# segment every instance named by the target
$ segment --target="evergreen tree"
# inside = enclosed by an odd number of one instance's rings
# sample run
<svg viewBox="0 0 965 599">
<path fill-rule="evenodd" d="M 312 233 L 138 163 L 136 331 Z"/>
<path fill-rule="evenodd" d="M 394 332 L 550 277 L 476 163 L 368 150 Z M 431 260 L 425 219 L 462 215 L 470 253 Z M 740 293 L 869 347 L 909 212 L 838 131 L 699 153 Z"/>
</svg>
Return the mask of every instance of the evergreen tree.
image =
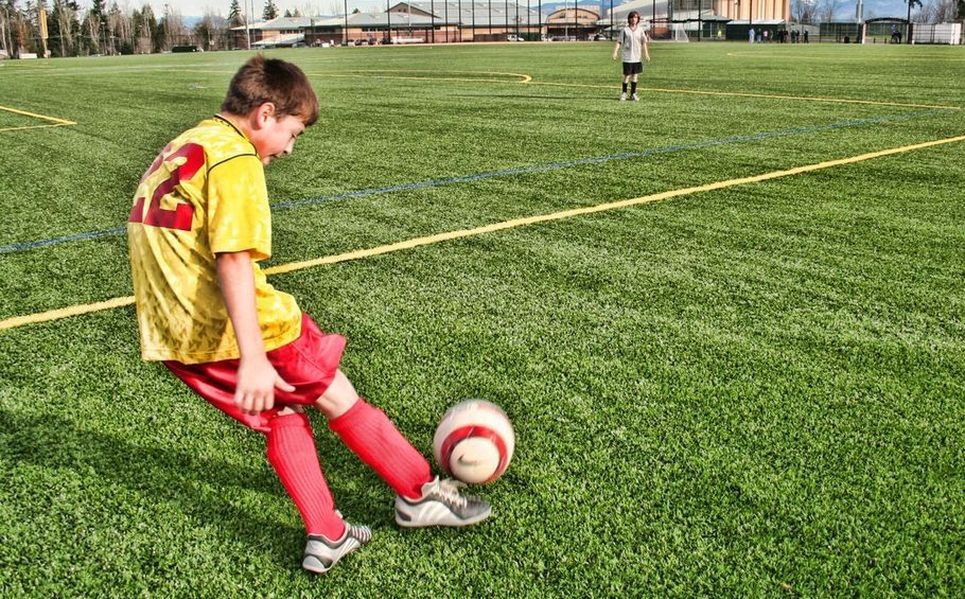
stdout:
<svg viewBox="0 0 965 599">
<path fill-rule="evenodd" d="M 105 4 L 105 0 L 91 0 L 91 7 L 86 18 L 89 26 L 89 34 L 93 39 L 91 41 L 91 47 L 96 48 L 95 53 L 108 52 L 107 15 Z"/>
<path fill-rule="evenodd" d="M 52 8 L 48 16 L 49 47 L 52 55 L 62 57 L 77 55 L 77 37 L 80 25 L 77 19 L 79 7 L 76 2 L 68 0 L 53 0 Z"/>
<path fill-rule="evenodd" d="M 264 8 L 263 15 L 263 19 L 268 20 L 274 19 L 278 17 L 278 10 L 275 4 L 274 0 L 267 0 Z"/>
<path fill-rule="evenodd" d="M 228 22 L 230 27 L 235 27 L 243 25 L 244 21 L 239 4 L 239 0 L 232 0 L 228 12 Z"/>
</svg>

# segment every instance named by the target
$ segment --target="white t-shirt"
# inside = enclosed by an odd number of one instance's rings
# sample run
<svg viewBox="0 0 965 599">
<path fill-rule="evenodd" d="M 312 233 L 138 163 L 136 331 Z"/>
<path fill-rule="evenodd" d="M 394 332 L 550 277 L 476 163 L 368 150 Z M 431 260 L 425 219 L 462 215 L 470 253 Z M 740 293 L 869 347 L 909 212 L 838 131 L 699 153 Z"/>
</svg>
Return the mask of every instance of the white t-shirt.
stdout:
<svg viewBox="0 0 965 599">
<path fill-rule="evenodd" d="M 641 62 L 643 54 L 643 45 L 649 40 L 643 26 L 638 24 L 635 30 L 627 26 L 622 30 L 619 39 L 622 51 L 622 61 L 629 63 Z"/>
</svg>

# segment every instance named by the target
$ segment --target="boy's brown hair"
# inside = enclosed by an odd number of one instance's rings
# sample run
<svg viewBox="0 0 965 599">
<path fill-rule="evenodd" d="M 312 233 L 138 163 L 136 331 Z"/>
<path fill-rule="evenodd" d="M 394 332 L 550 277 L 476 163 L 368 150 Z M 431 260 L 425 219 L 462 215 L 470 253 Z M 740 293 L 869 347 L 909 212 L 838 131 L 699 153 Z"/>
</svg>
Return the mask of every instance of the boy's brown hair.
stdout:
<svg viewBox="0 0 965 599">
<path fill-rule="evenodd" d="M 276 109 L 276 117 L 291 115 L 300 118 L 308 127 L 318 119 L 319 109 L 318 100 L 311 85 L 303 71 L 294 64 L 278 59 L 269 59 L 259 54 L 246 62 L 233 77 L 221 108 L 223 112 L 238 115 L 246 115 L 263 103 L 270 102 L 274 104 Z"/>
</svg>

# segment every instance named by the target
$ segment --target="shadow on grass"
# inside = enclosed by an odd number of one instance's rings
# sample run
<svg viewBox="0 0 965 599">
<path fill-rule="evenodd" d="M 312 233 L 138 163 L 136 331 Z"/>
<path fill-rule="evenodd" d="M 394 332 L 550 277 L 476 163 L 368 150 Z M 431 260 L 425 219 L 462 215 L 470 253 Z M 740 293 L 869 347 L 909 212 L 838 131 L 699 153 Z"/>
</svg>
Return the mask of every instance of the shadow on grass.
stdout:
<svg viewBox="0 0 965 599">
<path fill-rule="evenodd" d="M 255 509 L 242 510 L 234 506 L 217 489 L 237 488 L 273 496 L 273 500 L 289 503 L 293 513 L 295 508 L 265 459 L 263 452 L 252 451 L 249 466 L 241 466 L 200 456 L 171 447 L 136 445 L 121 437 L 82 427 L 67 418 L 47 415 L 31 416 L 0 408 L 0 456 L 12 458 L 13 464 L 26 463 L 45 469 L 75 470 L 93 486 L 98 480 L 120 485 L 161 502 L 172 502 L 179 507 L 184 515 L 206 526 L 215 523 L 219 532 L 255 551 L 264 552 L 266 543 L 284 547 L 272 557 L 282 568 L 293 569 L 292 555 L 300 553 L 304 542 L 304 529 L 266 517 Z M 362 517 L 373 521 L 385 516 L 362 498 L 354 498 L 347 491 L 340 500 L 338 490 L 333 489 L 337 499 Z M 365 476 L 375 477 L 359 462 L 351 466 Z M 327 450 L 331 440 L 318 440 Z M 322 425 L 312 422 L 317 434 Z"/>
</svg>

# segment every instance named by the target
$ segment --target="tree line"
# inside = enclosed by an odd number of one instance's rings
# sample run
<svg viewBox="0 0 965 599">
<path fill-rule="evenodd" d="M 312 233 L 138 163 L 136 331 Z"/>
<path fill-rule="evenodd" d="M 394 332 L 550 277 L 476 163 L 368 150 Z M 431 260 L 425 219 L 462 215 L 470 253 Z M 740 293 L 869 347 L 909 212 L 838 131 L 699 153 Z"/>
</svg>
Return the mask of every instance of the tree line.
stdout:
<svg viewBox="0 0 965 599">
<path fill-rule="evenodd" d="M 28 53 L 43 55 L 45 49 L 53 57 L 156 53 L 168 51 L 177 46 L 192 46 L 205 50 L 219 50 L 232 48 L 231 28 L 244 25 L 245 15 L 238 0 L 231 0 L 227 18 L 208 11 L 192 26 L 185 25 L 184 19 L 176 10 L 166 7 L 163 14 L 156 15 L 149 3 L 125 13 L 115 0 L 108 6 L 106 0 L 92 0 L 90 9 L 83 10 L 76 0 L 0 0 L 0 51 L 12 56 Z M 275 0 L 266 0 L 261 18 L 269 20 L 280 16 Z M 300 16 L 299 11 L 285 11 L 284 16 Z M 46 26 L 46 40 L 44 34 L 43 21 Z"/>
<path fill-rule="evenodd" d="M 11 57 L 30 52 L 41 56 L 46 51 L 56 57 L 99 55 L 158 53 L 168 51 L 177 46 L 193 46 L 207 51 L 233 48 L 231 28 L 244 25 L 245 15 L 239 0 L 230 0 L 227 19 L 208 10 L 191 28 L 185 25 L 183 17 L 176 11 L 166 6 L 164 14 L 156 15 L 148 3 L 125 14 L 114 0 L 108 8 L 106 0 L 92 0 L 92 6 L 84 12 L 74 0 L 0 0 L 0 51 Z M 965 0 L 906 0 L 910 20 L 920 22 L 945 22 L 965 17 Z M 832 20 L 843 0 L 793 0 L 792 16 L 799 24 Z M 261 18 L 266 21 L 280 16 L 275 0 L 264 0 Z M 285 12 L 284 16 L 300 16 L 299 10 Z M 42 22 L 41 14 L 46 14 L 46 38 Z M 911 12 L 916 5 L 919 9 L 913 16 Z"/>
</svg>

